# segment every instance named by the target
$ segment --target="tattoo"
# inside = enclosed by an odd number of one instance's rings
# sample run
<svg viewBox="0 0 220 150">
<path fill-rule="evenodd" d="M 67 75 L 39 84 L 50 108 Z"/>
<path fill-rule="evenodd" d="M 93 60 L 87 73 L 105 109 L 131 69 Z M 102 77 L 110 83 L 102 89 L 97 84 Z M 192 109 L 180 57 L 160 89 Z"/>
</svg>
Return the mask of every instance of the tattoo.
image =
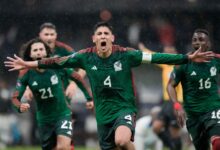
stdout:
<svg viewBox="0 0 220 150">
<path fill-rule="evenodd" d="M 59 57 L 53 58 L 48 58 L 40 60 L 40 62 L 38 63 L 46 65 L 55 64 L 61 64 L 67 60 L 68 60 L 69 57 L 67 56 L 63 57 Z"/>
</svg>

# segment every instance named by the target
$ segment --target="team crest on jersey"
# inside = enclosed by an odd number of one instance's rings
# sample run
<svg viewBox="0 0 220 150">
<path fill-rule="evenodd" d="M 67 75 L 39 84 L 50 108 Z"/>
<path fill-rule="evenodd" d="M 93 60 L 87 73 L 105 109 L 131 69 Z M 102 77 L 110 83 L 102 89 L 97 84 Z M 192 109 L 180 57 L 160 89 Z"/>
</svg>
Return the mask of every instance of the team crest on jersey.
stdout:
<svg viewBox="0 0 220 150">
<path fill-rule="evenodd" d="M 58 79 L 57 75 L 53 75 L 52 77 L 51 75 L 51 81 L 52 85 L 57 84 L 58 83 Z"/>
<path fill-rule="evenodd" d="M 215 68 L 217 67 L 212 67 L 211 66 L 210 71 L 211 76 L 216 76 L 217 69 Z"/>
<path fill-rule="evenodd" d="M 114 64 L 114 67 L 115 71 L 121 71 L 122 69 L 122 65 L 120 61 L 116 61 Z"/>
</svg>

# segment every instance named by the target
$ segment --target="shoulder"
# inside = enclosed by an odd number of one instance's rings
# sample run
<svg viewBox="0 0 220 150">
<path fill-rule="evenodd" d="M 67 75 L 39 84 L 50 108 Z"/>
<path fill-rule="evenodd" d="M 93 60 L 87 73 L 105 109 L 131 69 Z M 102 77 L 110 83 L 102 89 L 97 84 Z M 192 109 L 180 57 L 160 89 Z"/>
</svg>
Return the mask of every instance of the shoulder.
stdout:
<svg viewBox="0 0 220 150">
<path fill-rule="evenodd" d="M 113 52 L 123 52 L 132 51 L 136 49 L 129 47 L 123 47 L 119 45 L 113 45 Z"/>
<path fill-rule="evenodd" d="M 20 70 L 19 73 L 18 77 L 21 78 L 25 76 L 29 71 L 29 69 L 23 69 L 25 70 Z"/>
<path fill-rule="evenodd" d="M 62 42 L 58 41 L 56 41 L 55 44 L 57 47 L 63 48 L 67 50 L 68 51 L 72 52 L 73 50 L 74 49 L 70 46 Z"/>
<path fill-rule="evenodd" d="M 79 54 L 88 53 L 94 53 L 95 51 L 95 47 L 90 47 L 88 48 L 79 50 L 78 52 Z"/>
</svg>

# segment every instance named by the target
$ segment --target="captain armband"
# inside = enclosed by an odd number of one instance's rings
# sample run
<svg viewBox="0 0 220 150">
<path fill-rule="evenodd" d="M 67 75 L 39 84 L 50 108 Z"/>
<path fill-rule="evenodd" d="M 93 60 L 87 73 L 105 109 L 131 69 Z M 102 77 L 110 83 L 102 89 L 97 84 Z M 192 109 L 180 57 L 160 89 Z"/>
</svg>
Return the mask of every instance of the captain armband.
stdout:
<svg viewBox="0 0 220 150">
<path fill-rule="evenodd" d="M 144 52 L 142 52 L 142 62 L 151 62 L 152 58 L 152 54 Z"/>
</svg>

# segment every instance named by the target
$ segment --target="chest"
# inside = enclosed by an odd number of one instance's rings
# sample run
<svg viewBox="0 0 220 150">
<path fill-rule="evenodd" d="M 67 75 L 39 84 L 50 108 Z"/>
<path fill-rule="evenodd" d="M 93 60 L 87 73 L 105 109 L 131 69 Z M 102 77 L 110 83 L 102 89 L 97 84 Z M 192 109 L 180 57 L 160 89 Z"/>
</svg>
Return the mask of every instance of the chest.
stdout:
<svg viewBox="0 0 220 150">
<path fill-rule="evenodd" d="M 90 80 L 90 82 L 100 85 L 106 85 L 109 87 L 113 87 L 111 86 L 117 85 L 125 80 L 130 77 L 131 73 L 131 69 L 129 66 L 128 60 L 125 58 L 119 56 L 115 56 L 108 59 L 102 59 L 95 57 L 88 59 L 88 63 L 86 65 L 86 71 L 88 76 Z"/>
<path fill-rule="evenodd" d="M 32 72 L 32 73 L 29 78 L 28 83 L 28 84 L 33 91 L 34 92 L 35 90 L 35 92 L 40 90 L 41 89 L 46 89 L 50 88 L 52 89 L 58 86 L 61 86 L 59 85 L 60 83 L 60 78 L 56 72 L 49 70 L 46 71 L 42 73 L 36 72 Z"/>
<path fill-rule="evenodd" d="M 218 72 L 219 72 L 218 68 L 215 64 L 211 63 L 207 64 L 199 64 L 191 65 L 187 66 L 184 73 L 185 83 L 187 83 L 191 85 L 195 85 L 197 87 L 198 85 L 198 89 L 202 90 L 203 89 L 208 89 L 212 87 L 214 84 L 215 86 L 217 82 Z"/>
</svg>

